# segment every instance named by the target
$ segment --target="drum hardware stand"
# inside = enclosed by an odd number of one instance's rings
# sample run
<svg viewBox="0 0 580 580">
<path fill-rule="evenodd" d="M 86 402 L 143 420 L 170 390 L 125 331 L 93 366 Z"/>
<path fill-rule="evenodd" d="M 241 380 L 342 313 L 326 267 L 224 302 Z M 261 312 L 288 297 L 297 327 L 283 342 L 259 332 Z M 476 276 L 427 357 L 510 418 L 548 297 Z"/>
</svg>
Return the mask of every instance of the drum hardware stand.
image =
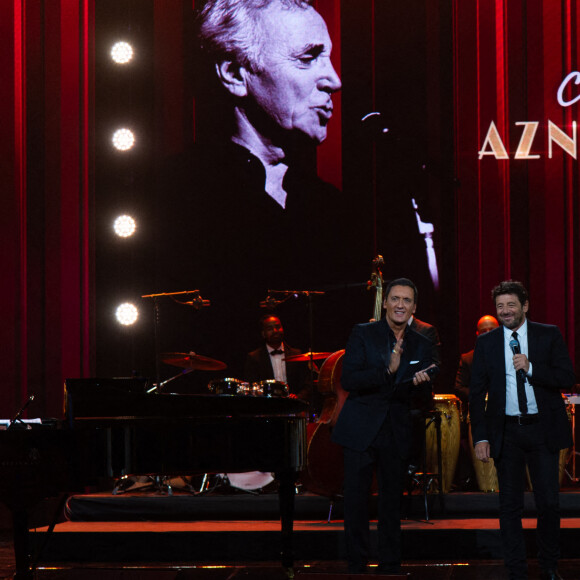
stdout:
<svg viewBox="0 0 580 580">
<path fill-rule="evenodd" d="M 190 305 L 197 309 L 210 305 L 210 301 L 202 299 L 199 290 L 181 291 L 177 292 L 142 295 L 141 298 L 152 298 L 154 307 L 154 337 L 155 359 L 155 389 L 151 389 L 149 392 L 162 389 L 162 384 L 160 378 L 160 322 L 159 299 L 163 297 L 170 297 L 180 304 Z M 182 302 L 174 298 L 177 296 L 189 296 L 190 295 L 193 297 L 191 302 Z"/>
<path fill-rule="evenodd" d="M 337 500 L 340 500 L 344 498 L 341 496 L 332 496 L 334 497 L 330 498 L 328 514 L 327 521 L 326 523 L 329 524 L 331 523 L 332 519 L 333 510 Z"/>
<path fill-rule="evenodd" d="M 428 500 L 428 491 L 433 481 L 437 482 L 437 488 L 441 509 L 445 513 L 445 507 L 443 487 L 442 452 L 441 451 L 441 432 L 442 412 L 438 410 L 430 410 L 425 413 L 425 416 L 428 420 L 425 426 L 425 435 L 422 458 L 423 466 L 423 471 L 414 473 L 408 488 L 409 502 L 411 498 L 411 486 L 414 482 L 422 492 L 424 501 L 425 515 L 425 522 L 430 524 Z M 430 473 L 426 472 L 427 462 L 426 434 L 427 430 L 433 423 L 436 429 L 437 451 L 437 457 L 438 473 Z"/>
<path fill-rule="evenodd" d="M 313 389 L 315 384 L 314 375 L 319 372 L 315 362 L 313 350 L 314 340 L 313 303 L 312 296 L 319 295 L 324 295 L 325 291 L 299 290 L 276 290 L 268 289 L 268 296 L 264 302 L 264 304 L 281 304 L 291 297 L 306 296 L 308 303 L 308 316 L 309 338 L 309 347 L 310 359 L 308 362 L 310 377 L 310 385 Z M 283 300 L 278 301 L 272 296 L 277 294 L 285 296 Z"/>
<path fill-rule="evenodd" d="M 130 476 L 124 476 L 118 480 L 112 492 L 112 495 L 117 495 L 129 492 L 139 492 L 151 490 L 160 494 L 172 496 L 175 485 L 171 483 L 174 478 L 166 475 L 149 475 L 144 477 L 145 481 L 138 481 L 139 475 L 136 479 Z M 178 488 L 194 495 L 198 495 L 202 492 L 193 488 L 190 484 L 186 482 L 185 478 L 181 477 L 184 483 L 183 488 Z"/>
<path fill-rule="evenodd" d="M 576 458 L 579 453 L 576 450 L 575 416 L 575 412 L 576 404 L 580 402 L 580 395 L 567 395 L 568 399 L 570 403 L 571 425 L 572 429 L 572 439 L 573 441 L 571 455 L 571 474 L 566 467 L 565 472 L 573 483 L 577 483 L 580 479 L 576 474 Z"/>
<path fill-rule="evenodd" d="M 146 391 L 147 394 L 155 392 L 160 392 L 164 389 L 165 385 L 182 376 L 189 373 L 193 372 L 193 368 L 189 369 L 185 369 L 179 373 L 165 380 L 160 383 L 153 383 L 152 387 Z"/>
</svg>

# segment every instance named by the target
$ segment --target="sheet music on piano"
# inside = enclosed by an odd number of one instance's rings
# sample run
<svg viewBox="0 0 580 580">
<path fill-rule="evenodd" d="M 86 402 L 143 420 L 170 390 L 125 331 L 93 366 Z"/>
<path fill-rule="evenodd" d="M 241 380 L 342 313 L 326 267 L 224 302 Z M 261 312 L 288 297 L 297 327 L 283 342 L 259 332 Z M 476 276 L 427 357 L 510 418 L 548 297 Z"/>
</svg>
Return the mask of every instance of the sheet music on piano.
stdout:
<svg viewBox="0 0 580 580">
<path fill-rule="evenodd" d="M 25 424 L 27 429 L 30 429 L 32 425 L 42 425 L 43 422 L 41 418 L 36 418 L 32 419 L 19 419 L 19 423 Z M 0 419 L 0 430 L 6 430 L 12 421 L 12 419 Z"/>
</svg>

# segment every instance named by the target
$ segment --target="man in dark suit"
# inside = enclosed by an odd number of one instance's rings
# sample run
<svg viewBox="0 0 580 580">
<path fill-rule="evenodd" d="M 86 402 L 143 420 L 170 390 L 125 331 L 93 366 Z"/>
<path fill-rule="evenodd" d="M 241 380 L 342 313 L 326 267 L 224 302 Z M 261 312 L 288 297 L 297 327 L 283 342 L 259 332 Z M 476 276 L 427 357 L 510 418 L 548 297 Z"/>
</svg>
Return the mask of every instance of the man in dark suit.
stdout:
<svg viewBox="0 0 580 580">
<path fill-rule="evenodd" d="M 510 280 L 501 283 L 493 289 L 492 294 L 501 327 L 480 337 L 475 348 L 470 386 L 470 416 L 476 457 L 486 463 L 492 456 L 497 469 L 500 499 L 500 525 L 504 549 L 504 560 L 512 580 L 527 579 L 526 553 L 521 521 L 524 504 L 525 468 L 527 463 L 533 488 L 538 516 L 537 532 L 538 554 L 543 580 L 561 579 L 557 570 L 560 526 L 558 464 L 560 450 L 572 445 L 571 429 L 560 390 L 572 387 L 575 382 L 573 367 L 560 331 L 555 326 L 529 322 L 526 317 L 529 307 L 528 294 L 522 283 Z"/>
<path fill-rule="evenodd" d="M 375 463 L 379 488 L 378 528 L 379 550 L 379 573 L 396 573 L 400 571 L 401 550 L 400 527 L 400 507 L 403 478 L 410 449 L 412 424 L 411 417 L 412 400 L 416 396 L 423 399 L 431 397 L 430 375 L 425 370 L 434 367 L 431 341 L 411 328 L 408 322 L 416 308 L 417 289 L 409 279 L 395 279 L 387 286 L 385 302 L 386 316 L 380 321 L 356 325 L 349 338 L 344 356 L 341 385 L 349 393 L 332 435 L 332 440 L 344 447 L 344 491 L 345 530 L 349 573 L 365 573 L 369 555 L 369 524 L 368 501 Z"/>
<path fill-rule="evenodd" d="M 290 347 L 284 340 L 284 330 L 280 320 L 276 315 L 268 314 L 261 317 L 261 333 L 265 343 L 259 348 L 249 353 L 246 359 L 244 375 L 244 379 L 249 382 L 258 382 L 264 380 L 276 380 L 288 384 L 290 394 L 309 402 L 309 390 L 306 384 L 305 364 L 300 362 L 286 362 L 286 357 L 300 354 L 300 350 Z"/>
</svg>

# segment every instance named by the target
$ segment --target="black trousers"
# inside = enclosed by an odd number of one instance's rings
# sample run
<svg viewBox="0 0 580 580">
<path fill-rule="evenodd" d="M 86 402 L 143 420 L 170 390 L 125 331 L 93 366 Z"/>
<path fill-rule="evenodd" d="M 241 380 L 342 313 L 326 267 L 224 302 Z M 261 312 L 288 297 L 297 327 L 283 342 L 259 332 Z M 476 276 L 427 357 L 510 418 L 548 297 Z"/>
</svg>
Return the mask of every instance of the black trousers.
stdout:
<svg viewBox="0 0 580 580">
<path fill-rule="evenodd" d="M 550 451 L 545 444 L 545 435 L 539 423 L 524 425 L 508 422 L 505 427 L 504 440 L 500 458 L 495 461 L 498 476 L 500 507 L 500 526 L 504 552 L 504 560 L 509 572 L 511 580 L 527 579 L 527 569 L 526 552 L 522 524 L 526 478 L 525 467 L 528 465 L 538 517 L 536 533 L 539 563 L 543 570 L 555 569 L 560 553 L 559 479 L 558 475 L 559 451 Z"/>
<path fill-rule="evenodd" d="M 367 565 L 370 553 L 369 502 L 374 466 L 376 466 L 378 486 L 378 531 L 379 571 L 395 571 L 401 564 L 401 540 L 400 513 L 403 477 L 407 462 L 399 455 L 396 442 L 388 418 L 368 450 L 360 452 L 344 447 L 345 478 L 344 483 L 344 521 L 348 564 L 351 572 L 360 571 Z"/>
</svg>

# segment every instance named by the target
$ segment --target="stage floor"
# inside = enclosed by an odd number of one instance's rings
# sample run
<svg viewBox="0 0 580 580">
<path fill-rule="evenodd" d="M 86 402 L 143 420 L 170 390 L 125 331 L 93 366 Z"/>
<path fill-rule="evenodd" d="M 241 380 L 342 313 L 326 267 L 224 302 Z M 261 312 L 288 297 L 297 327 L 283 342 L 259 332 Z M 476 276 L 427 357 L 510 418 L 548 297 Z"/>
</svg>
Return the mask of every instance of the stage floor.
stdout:
<svg viewBox="0 0 580 580">
<path fill-rule="evenodd" d="M 277 493 L 254 494 L 247 493 L 195 495 L 176 493 L 172 497 L 148 492 L 116 496 L 101 494 L 74 496 L 69 500 L 68 511 L 73 520 L 57 524 L 53 535 L 47 536 L 45 525 L 31 530 L 31 551 L 38 563 L 35 578 L 43 580 L 103 579 L 114 580 L 192 579 L 197 580 L 285 579 L 289 575 L 279 565 L 280 531 L 277 510 Z M 507 580 L 501 561 L 501 542 L 497 517 L 497 494 L 453 492 L 445 496 L 445 513 L 436 497 L 429 497 L 430 520 L 425 522 L 423 497 L 413 496 L 407 519 L 402 519 L 404 571 L 413 578 L 431 580 Z M 350 578 L 346 573 L 342 515 L 340 501 L 334 507 L 334 519 L 327 524 L 329 500 L 312 494 L 301 494 L 297 496 L 294 541 L 296 580 L 323 580 Z M 562 492 L 562 576 L 567 580 L 580 578 L 580 494 L 576 488 Z M 524 526 L 530 561 L 530 579 L 539 578 L 535 555 L 533 498 L 527 493 Z M 0 578 L 10 578 L 14 565 L 10 538 L 6 534 L 0 545 Z M 372 551 L 376 559 L 376 524 L 371 524 Z"/>
</svg>

